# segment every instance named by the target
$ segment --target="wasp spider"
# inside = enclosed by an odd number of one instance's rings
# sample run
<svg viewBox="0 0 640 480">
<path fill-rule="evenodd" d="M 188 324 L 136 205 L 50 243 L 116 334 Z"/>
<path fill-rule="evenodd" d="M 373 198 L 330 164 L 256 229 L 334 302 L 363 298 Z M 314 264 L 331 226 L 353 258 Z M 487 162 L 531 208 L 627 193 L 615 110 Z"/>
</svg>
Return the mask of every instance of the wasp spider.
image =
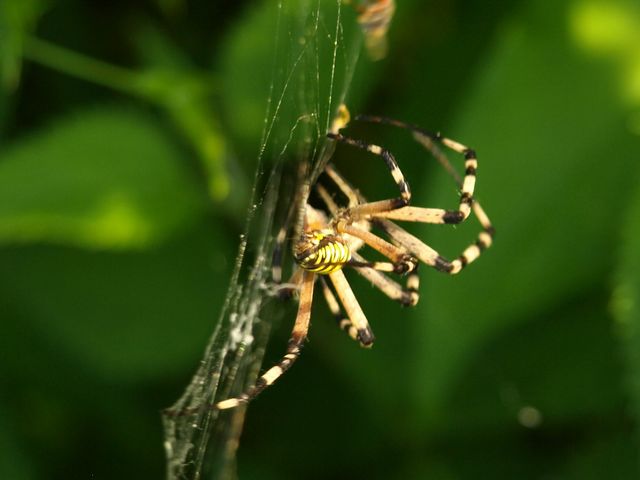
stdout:
<svg viewBox="0 0 640 480">
<path fill-rule="evenodd" d="M 299 291 L 299 303 L 297 315 L 286 352 L 280 361 L 260 376 L 252 387 L 237 397 L 221 401 L 214 406 L 218 409 L 228 409 L 250 401 L 279 378 L 298 358 L 308 333 L 314 288 L 318 279 L 324 297 L 339 326 L 364 347 L 370 347 L 375 339 L 366 317 L 343 272 L 344 267 L 351 267 L 389 297 L 405 305 L 413 306 L 419 301 L 417 268 L 420 262 L 448 274 L 456 274 L 479 257 L 482 252 L 492 244 L 494 230 L 487 215 L 473 196 L 476 182 L 477 158 L 473 150 L 438 133 L 432 133 L 409 124 L 388 118 L 363 115 L 356 117 L 357 121 L 387 124 L 410 131 L 415 139 L 426 148 L 457 182 L 460 189 L 459 208 L 451 210 L 410 206 L 411 191 L 393 155 L 380 146 L 344 136 L 340 132 L 348 123 L 348 111 L 343 107 L 341 121 L 337 122 L 327 136 L 332 141 L 367 151 L 384 161 L 399 190 L 399 197 L 369 202 L 341 176 L 330 162 L 322 172 L 347 201 L 345 205 L 339 205 L 324 185 L 317 181 L 312 189 L 323 207 L 315 208 L 307 201 L 312 188 L 307 182 L 297 194 L 298 209 L 291 209 L 289 217 L 297 215 L 294 225 L 292 251 L 297 266 L 290 281 Z M 453 260 L 449 260 L 395 223 L 399 221 L 456 225 L 467 219 L 473 212 L 482 228 L 475 241 Z M 287 238 L 288 227 L 284 226 L 278 234 L 273 271 L 275 281 L 281 281 L 280 259 L 282 246 Z M 464 157 L 464 177 L 460 177 L 439 146 L 449 149 Z M 366 245 L 381 253 L 389 261 L 368 261 L 357 252 Z M 393 279 L 391 275 L 405 276 L 404 285 Z M 381 234 L 373 233 L 373 228 L 380 230 Z"/>
</svg>

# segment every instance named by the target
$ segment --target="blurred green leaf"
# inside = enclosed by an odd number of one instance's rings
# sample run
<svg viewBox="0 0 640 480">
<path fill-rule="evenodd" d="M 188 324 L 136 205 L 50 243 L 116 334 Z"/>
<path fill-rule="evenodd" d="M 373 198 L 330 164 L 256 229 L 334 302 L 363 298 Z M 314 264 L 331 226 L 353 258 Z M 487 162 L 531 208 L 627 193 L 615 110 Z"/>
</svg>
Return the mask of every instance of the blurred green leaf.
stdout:
<svg viewBox="0 0 640 480">
<path fill-rule="evenodd" d="M 10 411 L 2 401 L 0 411 L 0 477 L 5 479 L 26 480 L 37 478 L 34 471 L 33 465 L 29 460 L 27 452 L 23 445 L 16 441 L 15 432 L 11 424 L 11 420 L 6 412 Z"/>
<path fill-rule="evenodd" d="M 636 107 L 640 106 L 640 4 L 633 0 L 586 0 L 573 2 L 569 17 L 570 31 L 577 46 L 589 55 L 603 60 L 616 69 L 621 98 L 630 105 Z M 635 133 L 640 133 L 636 125 Z"/>
<path fill-rule="evenodd" d="M 0 85 L 3 90 L 13 91 L 19 83 L 22 60 L 22 47 L 24 38 L 32 29 L 38 16 L 44 11 L 45 3 L 41 0 L 4 0 L 0 5 Z"/>
<path fill-rule="evenodd" d="M 611 327 L 604 294 L 596 291 L 584 294 L 563 306 L 532 317 L 529 321 L 504 330 L 478 349 L 466 370 L 458 379 L 446 405 L 447 431 L 453 427 L 457 432 L 499 431 L 554 428 L 567 423 L 580 423 L 584 419 L 612 415 L 623 407 L 625 400 L 618 346 Z"/>
<path fill-rule="evenodd" d="M 0 285 L 15 309 L 32 320 L 38 331 L 45 333 L 57 350 L 77 359 L 85 369 L 95 370 L 101 377 L 122 381 L 167 376 L 193 365 L 213 328 L 227 285 L 225 279 L 230 271 L 233 247 L 229 239 L 236 235 L 201 227 L 160 248 L 144 252 L 91 252 L 63 247 L 19 247 L 0 249 L 0 262 L 3 266 L 0 276 Z"/>
<path fill-rule="evenodd" d="M 638 182 L 639 13 L 637 0 L 498 1 L 494 2 L 397 2 L 388 58 L 371 68 L 362 51 L 346 100 L 353 113 L 377 113 L 415 122 L 475 147 L 479 156 L 478 197 L 497 227 L 496 245 L 456 279 L 423 268 L 419 309 L 401 309 L 352 271 L 346 273 L 378 339 L 372 350 L 363 350 L 337 329 L 319 294 L 315 299 L 309 345 L 295 367 L 251 405 L 239 452 L 240 478 L 358 478 L 364 470 L 371 479 L 564 478 L 638 478 L 640 367 L 638 334 L 640 199 L 630 200 Z M 34 66 L 12 99 L 15 103 L 0 154 L 0 279 L 2 408 L 0 441 L 7 468 L 0 477 L 71 478 L 82 474 L 116 478 L 158 478 L 162 467 L 161 434 L 156 410 L 173 398 L 197 362 L 216 319 L 237 242 L 225 220 L 243 221 L 245 210 L 231 207 L 202 227 L 208 192 L 225 191 L 215 180 L 216 171 L 243 203 L 233 155 L 252 173 L 265 124 L 275 123 L 265 159 L 282 152 L 296 162 L 306 155 L 293 149 L 306 122 L 328 114 L 329 86 L 336 103 L 345 91 L 344 64 L 351 65 L 358 45 L 355 2 L 224 2 L 155 0 L 155 13 L 139 3 L 70 1 L 56 4 L 37 26 L 43 42 L 27 37 L 24 56 L 65 75 Z M 353 124 L 349 133 L 392 149 L 414 191 L 414 205 L 454 207 L 456 187 L 405 133 L 385 127 L 368 138 L 365 126 Z M 339 169 L 372 200 L 397 193 L 385 166 L 345 148 L 334 158 Z M 171 119 L 160 130 L 149 115 L 98 108 L 34 133 L 43 120 L 114 95 L 114 90 L 161 109 Z M 476 223 L 456 227 L 408 227 L 445 256 L 455 256 L 478 234 Z M 268 349 L 265 366 L 278 359 L 289 336 L 297 305 L 273 301 L 260 318 L 283 318 Z M 313 11 L 341 7 L 335 73 L 331 62 L 337 26 L 330 17 L 314 32 Z M 176 138 L 205 158 L 213 162 L 197 166 L 173 143 Z M 213 47 L 217 74 L 200 71 Z M 0 0 L 0 12 L 32 3 Z M 3 29 L 0 33 L 3 83 L 7 48 Z M 369 107 L 358 107 L 358 100 L 373 91 Z M 285 5 L 294 5 L 301 14 L 290 16 Z M 98 52 L 107 64 L 85 55 Z M 279 38 L 273 38 L 280 8 Z M 256 252 L 249 240 L 247 260 Z M 607 310 L 613 284 L 612 310 Z"/>
<path fill-rule="evenodd" d="M 231 197 L 235 208 L 243 201 L 247 188 L 244 181 L 240 175 L 233 176 L 232 182 L 229 162 L 232 158 L 228 145 L 212 107 L 211 92 L 214 88 L 214 78 L 201 75 L 190 69 L 180 70 L 176 69 L 150 68 L 139 75 L 139 93 L 165 109 L 169 116 L 197 153 L 204 171 L 207 175 L 209 193 L 214 200 L 221 201 Z"/>
<path fill-rule="evenodd" d="M 33 28 L 37 19 L 43 12 L 45 5 L 42 0 L 5 0 L 0 3 L 0 131 L 2 131 L 13 100 L 12 94 L 17 88 L 20 81 L 22 65 L 22 50 L 25 37 Z"/>
<path fill-rule="evenodd" d="M 183 157 L 150 116 L 114 108 L 105 108 L 81 112 L 19 142 L 0 154 L 0 243 L 31 242 L 49 242 L 78 245 L 90 248 L 138 248 L 160 242 L 200 217 L 206 205 L 206 198 Z"/>
<path fill-rule="evenodd" d="M 635 195 L 631 202 L 623 231 L 623 240 L 622 247 L 619 252 L 619 263 L 616 274 L 615 283 L 611 304 L 612 311 L 617 321 L 616 325 L 619 338 L 626 363 L 625 374 L 625 380 L 630 399 L 630 412 L 635 418 L 636 439 L 640 443 L 640 221 L 640 189 L 636 188 Z"/>
<path fill-rule="evenodd" d="M 154 0 L 154 2 L 164 15 L 168 17 L 172 17 L 182 12 L 187 9 L 187 2 L 184 0 Z"/>
<path fill-rule="evenodd" d="M 203 73 L 198 71 L 184 52 L 177 47 L 166 34 L 153 24 L 145 23 L 136 31 L 135 44 L 146 70 L 139 75 L 139 93 L 165 109 L 175 124 L 194 148 L 208 178 L 209 193 L 213 199 L 219 201 L 228 200 L 227 205 L 231 205 L 235 212 L 239 212 L 244 206 L 248 188 L 241 173 L 235 165 L 236 160 L 224 135 L 218 112 L 215 107 L 214 94 L 218 92 L 220 87 L 218 77 L 211 73 Z"/>
<path fill-rule="evenodd" d="M 312 136 L 322 137 L 339 104 L 346 101 L 351 108 L 362 103 L 362 99 L 374 87 L 375 71 L 368 62 L 358 62 L 361 33 L 357 26 L 353 9 L 338 2 L 320 2 L 314 7 L 308 8 L 299 2 L 282 2 L 276 5 L 267 0 L 261 2 L 254 8 L 247 9 L 243 17 L 229 32 L 221 47 L 219 66 L 222 95 L 221 102 L 229 128 L 240 148 L 252 155 L 264 148 L 270 148 L 269 136 L 277 148 L 272 154 L 281 156 L 285 153 L 300 162 L 299 152 L 280 151 L 284 147 L 298 143 L 293 132 L 309 126 Z"/>
<path fill-rule="evenodd" d="M 224 94 L 221 99 L 223 109 L 231 130 L 240 145 L 247 144 L 249 151 L 256 155 L 260 147 L 260 140 L 270 118 L 264 119 L 268 98 L 271 102 L 271 110 L 279 108 L 280 98 L 270 98 L 274 94 L 269 90 L 275 86 L 277 93 L 285 75 L 293 73 L 288 67 L 287 62 L 293 62 L 299 52 L 288 50 L 294 46 L 287 47 L 286 40 L 281 38 L 276 27 L 279 20 L 285 24 L 287 20 L 281 18 L 283 5 L 276 6 L 271 2 L 263 1 L 251 8 L 247 9 L 243 17 L 233 25 L 220 47 L 219 56 L 219 71 Z"/>
<path fill-rule="evenodd" d="M 246 189 L 240 177 L 236 178 L 236 188 L 232 192 L 227 163 L 230 157 L 225 139 L 211 107 L 211 94 L 215 87 L 213 76 L 201 74 L 194 69 L 187 67 L 187 59 L 161 35 L 140 34 L 141 52 L 160 64 L 153 64 L 140 71 L 132 70 L 109 63 L 37 38 L 31 37 L 26 45 L 25 54 L 30 60 L 62 73 L 124 93 L 139 97 L 164 109 L 196 151 L 208 176 L 209 193 L 213 199 L 220 201 L 231 195 L 235 209 Z"/>
<path fill-rule="evenodd" d="M 596 434 L 586 442 L 575 445 L 569 453 L 567 462 L 560 472 L 560 478 L 571 480 L 600 480 L 605 478 L 618 479 L 631 479 L 640 477 L 638 441 L 633 437 L 629 430 L 623 427 L 618 431 L 613 431 L 609 428 L 600 426 L 595 430 Z"/>
<path fill-rule="evenodd" d="M 437 413 L 446 404 L 451 386 L 466 363 L 472 362 L 485 342 L 502 330 L 544 312 L 551 306 L 598 284 L 612 265 L 615 240 L 610 231 L 620 220 L 619 204 L 624 206 L 638 166 L 631 160 L 638 141 L 626 132 L 624 109 L 619 100 L 615 76 L 581 55 L 567 40 L 567 14 L 540 2 L 529 4 L 526 16 L 504 29 L 493 52 L 485 61 L 477 83 L 461 111 L 459 127 L 446 134 L 476 148 L 479 156 L 477 195 L 498 230 L 495 246 L 458 277 L 449 278 L 430 272 L 426 278 L 428 296 L 412 314 L 419 329 L 415 337 L 414 384 L 420 410 L 428 421 L 447 421 Z M 456 256 L 475 235 L 474 226 L 466 225 L 456 229 L 424 229 L 421 236 L 447 256 Z M 455 198 L 450 179 L 438 174 L 428 184 L 437 192 L 428 204 L 434 206 L 454 205 Z M 594 91 L 594 80 L 600 87 Z"/>
</svg>

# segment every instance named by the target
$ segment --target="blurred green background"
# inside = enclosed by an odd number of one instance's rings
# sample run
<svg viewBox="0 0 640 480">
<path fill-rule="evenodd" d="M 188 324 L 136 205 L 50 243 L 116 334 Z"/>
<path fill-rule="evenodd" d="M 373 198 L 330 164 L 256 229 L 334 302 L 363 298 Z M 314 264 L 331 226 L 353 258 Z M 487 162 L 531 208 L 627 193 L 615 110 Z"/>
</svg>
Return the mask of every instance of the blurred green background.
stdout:
<svg viewBox="0 0 640 480">
<path fill-rule="evenodd" d="M 238 456 L 238 474 L 241 479 L 336 478 L 411 479 L 631 479 L 639 476 L 640 358 L 640 4 L 632 0 L 498 1 L 399 1 L 386 59 L 373 65 L 363 53 L 348 99 L 351 111 L 388 115 L 440 131 L 477 149 L 479 160 L 477 195 L 497 229 L 496 245 L 461 275 L 453 278 L 422 268 L 421 301 L 415 309 L 402 309 L 352 274 L 354 289 L 377 335 L 376 347 L 366 352 L 337 330 L 324 304 L 316 301 L 310 340 L 297 366 L 250 406 Z M 270 76 L 276 74 L 271 47 L 275 1 L 148 0 L 144 1 L 3 0 L 0 13 L 0 479 L 163 478 L 165 469 L 159 411 L 176 400 L 197 366 L 221 307 L 244 223 L 259 149 Z M 355 126 L 350 133 L 391 148 L 414 189 L 414 204 L 453 207 L 456 202 L 455 186 L 404 133 L 375 126 Z M 393 184 L 383 166 L 341 147 L 334 158 L 339 169 L 371 199 L 393 194 Z M 455 256 L 475 235 L 477 224 L 451 228 L 419 226 L 413 230 L 446 256 Z M 284 304 L 267 355 L 267 363 L 282 353 L 296 306 Z M 343 24 L 356 21 L 351 7 L 343 6 Z M 302 8 L 315 9 L 315 2 L 299 2 Z"/>
</svg>

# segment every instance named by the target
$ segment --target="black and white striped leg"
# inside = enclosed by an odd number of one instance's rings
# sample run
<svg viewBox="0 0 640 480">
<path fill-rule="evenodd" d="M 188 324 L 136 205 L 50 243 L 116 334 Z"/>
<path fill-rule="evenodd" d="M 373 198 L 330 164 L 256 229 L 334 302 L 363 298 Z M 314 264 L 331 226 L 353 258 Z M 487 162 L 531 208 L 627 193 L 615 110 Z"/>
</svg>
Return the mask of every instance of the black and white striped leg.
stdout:
<svg viewBox="0 0 640 480">
<path fill-rule="evenodd" d="M 368 267 L 376 270 L 401 274 L 405 274 L 414 270 L 418 262 L 413 256 L 409 255 L 403 250 L 372 233 L 368 229 L 362 228 L 344 221 L 338 221 L 335 227 L 338 232 L 345 233 L 359 238 L 373 248 L 388 258 L 393 262 L 363 262 L 356 260 L 350 261 L 348 265 L 354 267 Z M 328 164 L 325 169 L 325 173 L 330 177 L 347 198 L 350 206 L 358 205 L 360 197 L 332 165 Z M 336 203 L 322 185 L 316 185 L 316 190 L 331 213 L 334 217 L 338 215 L 339 209 Z"/>
<path fill-rule="evenodd" d="M 336 230 L 340 233 L 345 233 L 363 240 L 366 244 L 370 246 L 392 261 L 393 262 L 371 262 L 368 266 L 382 271 L 393 272 L 399 274 L 405 274 L 414 270 L 418 263 L 417 259 L 406 252 L 406 250 L 388 242 L 377 235 L 367 230 L 339 221 L 336 225 Z M 357 265 L 352 261 L 351 266 L 364 266 L 366 265 Z"/>
<path fill-rule="evenodd" d="M 215 408 L 221 410 L 233 408 L 251 401 L 266 388 L 271 385 L 290 368 L 300 355 L 301 349 L 307 337 L 309 327 L 314 285 L 316 276 L 313 272 L 303 271 L 302 284 L 300 290 L 300 297 L 298 311 L 297 315 L 286 353 L 278 363 L 269 369 L 259 377 L 254 385 L 237 397 L 224 400 L 215 404 Z"/>
<path fill-rule="evenodd" d="M 413 221 L 418 221 L 426 223 L 435 223 L 456 224 L 465 220 L 471 212 L 476 179 L 476 173 L 478 165 L 476 154 L 474 150 L 458 142 L 443 136 L 439 133 L 433 133 L 411 124 L 384 117 L 367 115 L 358 115 L 355 120 L 367 122 L 391 125 L 411 131 L 415 139 L 433 153 L 431 146 L 436 142 L 464 156 L 465 162 L 465 175 L 461 182 L 458 175 L 445 157 L 444 163 L 441 154 L 438 160 L 456 179 L 461 190 L 458 210 L 426 209 L 422 214 L 421 219 L 417 219 L 421 209 L 415 209 L 404 212 L 398 212 L 395 216 L 389 212 L 385 217 L 398 220 Z"/>
<path fill-rule="evenodd" d="M 338 270 L 328 275 L 333 285 L 335 291 L 352 325 L 356 329 L 358 342 L 364 347 L 371 347 L 375 338 L 367 319 L 355 296 L 355 295 L 342 270 Z"/>
<path fill-rule="evenodd" d="M 421 261 L 439 271 L 450 274 L 457 274 L 469 264 L 473 262 L 488 248 L 492 245 L 495 231 L 488 217 L 478 202 L 472 202 L 472 209 L 479 221 L 482 227 L 482 231 L 478 234 L 476 241 L 467 247 L 460 256 L 451 261 L 442 256 L 435 250 L 427 245 L 419 239 L 389 220 L 380 218 L 376 219 L 374 223 L 387 232 L 388 235 L 414 255 Z"/>
<path fill-rule="evenodd" d="M 366 203 L 360 203 L 354 206 L 350 206 L 345 214 L 351 221 L 380 212 L 392 210 L 402 207 L 410 203 L 411 197 L 411 193 L 410 188 L 403 175 L 393 155 L 387 150 L 377 145 L 368 143 L 361 140 L 346 137 L 338 133 L 328 133 L 326 136 L 339 142 L 361 149 L 380 157 L 384 160 L 400 192 L 400 196 L 396 198 Z"/>
<path fill-rule="evenodd" d="M 406 276 L 406 287 L 390 278 L 380 271 L 370 267 L 365 259 L 357 253 L 353 253 L 352 258 L 361 265 L 355 264 L 351 265 L 358 273 L 369 281 L 377 288 L 390 298 L 406 306 L 415 306 L 419 300 L 419 284 L 418 265 Z"/>
<path fill-rule="evenodd" d="M 406 263 L 397 263 L 382 261 L 377 261 L 357 260 L 352 253 L 352 258 L 344 265 L 354 268 L 367 268 L 381 272 L 403 274 L 413 271 L 418 266 L 418 260 L 408 254 Z"/>
<path fill-rule="evenodd" d="M 319 276 L 319 278 L 325 300 L 331 312 L 334 317 L 339 328 L 344 331 L 354 340 L 360 342 L 357 329 L 353 325 L 349 318 L 345 317 L 335 296 L 331 290 L 324 276 Z"/>
</svg>

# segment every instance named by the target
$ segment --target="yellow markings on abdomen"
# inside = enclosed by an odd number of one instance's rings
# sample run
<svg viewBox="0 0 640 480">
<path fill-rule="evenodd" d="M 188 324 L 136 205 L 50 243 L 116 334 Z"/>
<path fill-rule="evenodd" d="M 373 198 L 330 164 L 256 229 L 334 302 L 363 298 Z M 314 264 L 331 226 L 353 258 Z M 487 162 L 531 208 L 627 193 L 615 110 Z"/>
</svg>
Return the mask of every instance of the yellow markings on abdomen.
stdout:
<svg viewBox="0 0 640 480">
<path fill-rule="evenodd" d="M 350 249 L 339 236 L 331 234 L 326 234 L 319 231 L 315 231 L 306 234 L 296 246 L 295 251 L 295 257 L 297 262 L 303 269 L 314 273 L 323 274 L 329 274 L 339 270 L 350 260 L 351 256 Z"/>
</svg>

